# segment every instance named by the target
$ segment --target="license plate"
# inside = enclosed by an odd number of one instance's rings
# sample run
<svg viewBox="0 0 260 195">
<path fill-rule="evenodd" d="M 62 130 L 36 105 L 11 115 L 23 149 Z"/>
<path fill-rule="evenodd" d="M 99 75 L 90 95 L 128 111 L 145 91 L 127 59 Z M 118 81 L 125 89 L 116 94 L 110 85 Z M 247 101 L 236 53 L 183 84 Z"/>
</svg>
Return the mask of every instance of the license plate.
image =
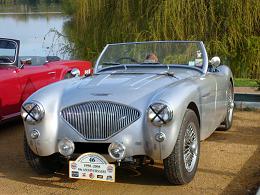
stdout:
<svg viewBox="0 0 260 195">
<path fill-rule="evenodd" d="M 96 153 L 85 153 L 80 156 L 74 161 L 69 161 L 69 176 L 70 178 L 81 179 L 95 180 L 100 181 L 115 182 L 115 165 L 113 164 L 109 164 L 107 160 L 101 155 Z"/>
</svg>

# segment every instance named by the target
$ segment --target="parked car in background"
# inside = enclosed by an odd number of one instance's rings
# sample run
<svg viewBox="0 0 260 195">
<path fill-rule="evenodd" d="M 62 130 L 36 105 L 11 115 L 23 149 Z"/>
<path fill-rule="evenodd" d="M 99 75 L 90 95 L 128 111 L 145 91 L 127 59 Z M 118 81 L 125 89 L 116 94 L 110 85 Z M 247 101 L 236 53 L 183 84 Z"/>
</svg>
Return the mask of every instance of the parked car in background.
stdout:
<svg viewBox="0 0 260 195">
<path fill-rule="evenodd" d="M 175 184 L 184 184 L 190 182 L 195 175 L 199 161 L 200 151 L 200 140 L 206 139 L 221 125 L 226 131 L 231 127 L 233 114 L 233 78 L 231 70 L 226 65 L 220 65 L 219 57 L 213 57 L 209 62 L 206 50 L 203 43 L 199 41 L 160 41 L 158 42 L 146 42 L 111 44 L 107 45 L 98 59 L 92 76 L 62 81 L 46 87 L 30 96 L 23 105 L 21 114 L 24 121 L 25 129 L 24 151 L 28 162 L 37 172 L 53 172 L 60 168 L 65 156 L 68 160 L 84 152 L 93 152 L 108 156 L 120 165 L 124 164 L 139 165 L 150 161 L 163 160 L 165 174 L 169 182 Z M 70 169 L 75 177 L 80 177 L 79 172 L 74 172 L 78 164 L 72 163 Z M 92 159 L 85 167 L 89 167 L 96 159 Z M 94 174 L 90 173 L 91 178 Z"/>
<path fill-rule="evenodd" d="M 41 56 L 33 56 L 19 57 L 19 50 L 20 42 L 16 40 L 0 38 L 0 122 L 20 115 L 20 109 L 22 104 L 32 93 L 45 86 L 51 83 L 68 78 L 80 75 L 84 75 L 85 73 L 90 72 L 91 63 L 87 61 L 78 61 L 62 60 L 55 56 L 39 57 Z"/>
</svg>

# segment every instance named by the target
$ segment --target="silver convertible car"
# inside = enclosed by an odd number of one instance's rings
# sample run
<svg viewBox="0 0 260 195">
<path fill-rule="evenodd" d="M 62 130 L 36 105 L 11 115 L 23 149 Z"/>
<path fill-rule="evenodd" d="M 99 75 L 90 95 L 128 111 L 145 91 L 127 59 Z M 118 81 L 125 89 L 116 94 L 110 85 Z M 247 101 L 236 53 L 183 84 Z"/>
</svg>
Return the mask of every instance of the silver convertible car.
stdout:
<svg viewBox="0 0 260 195">
<path fill-rule="evenodd" d="M 226 65 L 220 65 L 220 57 L 214 57 L 209 61 L 204 44 L 199 41 L 152 41 L 150 42 L 138 42 L 111 44 L 106 46 L 97 60 L 93 74 L 62 81 L 43 88 L 32 95 L 24 102 L 21 112 L 25 127 L 24 149 L 26 158 L 30 166 L 39 173 L 54 172 L 61 168 L 64 160 L 73 159 L 83 153 L 92 152 L 103 155 L 108 161 L 118 165 L 140 165 L 152 163 L 156 160 L 163 161 L 165 176 L 171 184 L 184 184 L 190 182 L 196 174 L 200 153 L 200 140 L 206 139 L 219 127 L 227 131 L 231 126 L 234 106 L 233 99 L 233 78 L 231 70 Z"/>
</svg>

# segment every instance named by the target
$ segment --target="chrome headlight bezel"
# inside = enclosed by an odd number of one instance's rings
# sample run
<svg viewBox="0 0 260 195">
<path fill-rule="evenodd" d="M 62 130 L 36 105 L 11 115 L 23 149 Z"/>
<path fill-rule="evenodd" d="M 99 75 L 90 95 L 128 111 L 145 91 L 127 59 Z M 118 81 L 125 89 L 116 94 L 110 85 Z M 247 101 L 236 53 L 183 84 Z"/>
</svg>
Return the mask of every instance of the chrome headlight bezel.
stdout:
<svg viewBox="0 0 260 195">
<path fill-rule="evenodd" d="M 21 110 L 21 115 L 24 121 L 30 124 L 34 124 L 38 123 L 44 118 L 45 112 L 43 106 L 38 102 L 32 101 L 23 104 Z"/>
<path fill-rule="evenodd" d="M 173 111 L 171 107 L 165 103 L 161 102 L 156 102 L 152 104 L 151 104 L 148 109 L 147 113 L 148 115 L 148 119 L 153 125 L 158 126 L 166 125 L 168 123 L 173 119 Z"/>
<path fill-rule="evenodd" d="M 70 72 L 71 76 L 74 77 L 79 77 L 80 75 L 80 70 L 77 68 L 73 68 Z"/>
</svg>

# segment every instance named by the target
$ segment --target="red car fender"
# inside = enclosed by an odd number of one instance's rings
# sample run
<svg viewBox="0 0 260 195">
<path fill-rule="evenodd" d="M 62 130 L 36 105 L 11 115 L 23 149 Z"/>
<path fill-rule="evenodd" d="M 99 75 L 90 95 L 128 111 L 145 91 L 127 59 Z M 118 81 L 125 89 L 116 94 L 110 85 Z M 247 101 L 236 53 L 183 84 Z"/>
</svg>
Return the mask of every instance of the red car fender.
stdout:
<svg viewBox="0 0 260 195">
<path fill-rule="evenodd" d="M 67 73 L 70 73 L 73 68 L 76 68 L 80 70 L 80 76 L 82 76 L 86 73 L 88 72 L 92 73 L 93 69 L 92 71 L 92 63 L 88 61 L 63 61 L 62 65 L 65 67 L 62 69 L 61 76 L 59 79 L 63 79 Z"/>
<path fill-rule="evenodd" d="M 7 119 L 12 118 L 19 115 L 20 107 L 22 103 L 27 97 L 40 88 L 57 81 L 64 79 L 65 75 L 70 72 L 74 68 L 80 69 L 80 75 L 83 76 L 87 71 L 91 71 L 92 67 L 91 62 L 85 61 L 69 61 L 61 60 L 59 61 L 49 62 L 41 66 L 26 65 L 22 68 L 11 66 L 3 66 L 0 70 L 2 75 L 0 78 L 1 83 L 0 87 L 1 91 L 0 96 L 0 122 Z M 1 93 L 5 91 L 7 93 Z"/>
<path fill-rule="evenodd" d="M 14 61 L 10 62 L 1 61 L 0 72 L 1 73 L 0 80 L 0 122 L 14 117 L 19 116 L 22 103 L 26 99 L 33 93 L 39 89 L 47 85 L 63 79 L 64 79 L 65 75 L 70 72 L 74 68 L 78 68 L 82 77 L 86 72 L 91 72 L 92 68 L 92 64 L 88 61 L 68 60 L 60 60 L 60 58 L 56 56 L 47 56 L 46 59 L 41 57 L 36 64 L 32 64 L 32 59 L 26 59 L 21 62 L 23 63 L 18 63 L 19 59 L 19 53 L 20 41 L 18 40 L 3 38 L 0 37 L 0 43 L 1 49 L 11 49 L 14 53 L 13 57 Z M 36 58 L 39 56 L 35 56 Z"/>
</svg>

